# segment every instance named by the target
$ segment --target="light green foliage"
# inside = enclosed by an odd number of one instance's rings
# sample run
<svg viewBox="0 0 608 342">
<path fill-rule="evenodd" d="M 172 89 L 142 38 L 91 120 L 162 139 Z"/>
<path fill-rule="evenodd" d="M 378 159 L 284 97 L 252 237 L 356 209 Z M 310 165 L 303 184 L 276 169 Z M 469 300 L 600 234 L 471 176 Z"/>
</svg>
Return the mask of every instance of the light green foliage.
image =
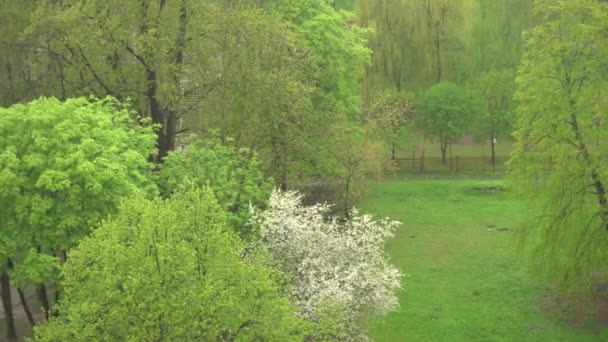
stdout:
<svg viewBox="0 0 608 342">
<path fill-rule="evenodd" d="M 517 77 L 517 130 L 515 134 L 518 141 L 511 160 L 512 180 L 532 196 L 539 215 L 523 230 L 522 239 L 533 253 L 535 262 L 562 280 L 564 285 L 591 286 L 606 279 L 605 266 L 608 259 L 608 196 L 606 192 L 608 169 L 606 165 L 608 110 L 606 92 L 608 85 L 607 69 L 608 29 L 608 2 L 585 0 L 548 1 L 540 0 L 535 2 L 535 9 L 545 22 L 527 33 L 525 55 Z"/>
<path fill-rule="evenodd" d="M 440 83 L 428 89 L 424 95 L 419 107 L 417 108 L 416 119 L 418 126 L 430 137 L 439 142 L 442 154 L 444 164 L 448 144 L 453 142 L 460 138 L 469 132 L 471 124 L 479 108 L 475 98 L 463 88 L 453 83 Z"/>
<path fill-rule="evenodd" d="M 12 258 L 16 268 L 14 272 L 21 285 L 27 281 L 39 281 L 45 278 L 41 273 L 51 273 L 53 263 L 47 256 L 36 253 L 46 253 L 52 256 L 71 248 L 107 215 L 113 212 L 121 198 L 139 188 L 155 189 L 149 179 L 150 166 L 146 159 L 154 152 L 154 136 L 151 127 L 141 126 L 134 122 L 129 108 L 110 98 L 99 100 L 75 99 L 64 102 L 51 98 L 43 98 L 25 105 L 16 105 L 7 109 L 0 109 L 0 229 L 2 240 L 0 251 L 3 267 L 7 258 Z"/>
<path fill-rule="evenodd" d="M 248 341 L 257 340 L 286 341 L 301 340 L 302 321 L 295 316 L 295 308 L 281 292 L 277 282 L 281 274 L 265 265 L 267 259 L 262 253 L 242 254 L 244 245 L 226 225 L 226 216 L 208 189 L 200 191 L 187 191 L 166 199 L 147 200 L 141 195 L 123 203 L 119 215 L 107 221 L 73 251 L 63 270 L 65 296 L 59 307 L 59 316 L 37 330 L 37 341 Z"/>
<path fill-rule="evenodd" d="M 246 224 L 249 217 L 249 206 L 263 207 L 269 197 L 272 184 L 262 173 L 261 165 L 256 156 L 252 151 L 246 148 L 236 148 L 230 140 L 223 144 L 217 136 L 212 135 L 204 139 L 195 137 L 184 151 L 178 152 L 172 152 L 164 159 L 159 176 L 160 185 L 165 194 L 172 194 L 181 189 L 185 183 L 192 183 L 200 187 L 209 186 L 213 191 L 219 203 L 228 214 L 228 223 L 243 237 L 251 237 L 252 233 Z"/>
<path fill-rule="evenodd" d="M 278 3 L 272 10 L 283 15 L 291 24 L 297 46 L 303 49 L 308 63 L 305 76 L 306 83 L 316 84 L 312 97 L 315 107 L 325 112 L 331 112 L 346 113 L 351 119 L 358 114 L 359 98 L 359 82 L 363 75 L 364 68 L 370 58 L 371 52 L 367 47 L 364 32 L 355 26 L 348 27 L 347 21 L 353 19 L 351 13 L 344 11 L 336 11 L 324 0 L 286 0 Z"/>
</svg>

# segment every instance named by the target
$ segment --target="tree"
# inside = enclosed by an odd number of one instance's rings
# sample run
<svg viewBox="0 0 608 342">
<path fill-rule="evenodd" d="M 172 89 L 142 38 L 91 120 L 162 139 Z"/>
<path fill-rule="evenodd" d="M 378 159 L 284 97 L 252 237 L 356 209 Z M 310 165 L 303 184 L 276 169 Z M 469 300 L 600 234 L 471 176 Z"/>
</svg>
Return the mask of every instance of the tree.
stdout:
<svg viewBox="0 0 608 342">
<path fill-rule="evenodd" d="M 20 291 L 24 285 L 35 283 L 44 309 L 48 316 L 50 305 L 45 284 L 55 282 L 55 261 L 65 260 L 67 251 L 72 248 L 109 214 L 114 212 L 120 200 L 137 189 L 147 189 L 152 192 L 156 189 L 150 179 L 150 165 L 146 159 L 154 150 L 154 134 L 149 124 L 140 125 L 133 120 L 134 114 L 128 107 L 111 98 L 100 100 L 79 98 L 64 102 L 51 98 L 43 98 L 24 105 L 16 105 L 7 109 L 0 108 L 0 261 L 3 283 L 3 303 L 11 303 L 8 282 L 11 277 Z"/>
<path fill-rule="evenodd" d="M 227 214 L 228 224 L 232 227 L 244 238 L 252 238 L 255 232 L 251 231 L 247 225 L 249 218 L 249 205 L 263 206 L 269 197 L 272 186 L 270 180 L 264 177 L 261 168 L 261 164 L 254 153 L 246 148 L 237 148 L 229 141 L 223 145 L 217 136 L 212 135 L 204 139 L 194 137 L 186 149 L 180 152 L 176 151 L 170 152 L 160 170 L 159 175 L 160 187 L 167 196 L 180 189 L 183 184 L 190 182 L 200 187 L 209 186 L 213 191 L 218 202 Z"/>
<path fill-rule="evenodd" d="M 410 99 L 410 95 L 396 93 L 389 91 L 382 91 L 374 94 L 369 102 L 364 108 L 364 118 L 368 123 L 373 125 L 383 139 L 390 145 L 391 153 L 391 160 L 395 162 L 398 143 L 406 133 L 403 129 L 407 127 L 412 117 L 414 111 L 414 107 L 413 103 Z"/>
<path fill-rule="evenodd" d="M 476 108 L 473 97 L 469 94 L 461 87 L 452 83 L 440 83 L 430 88 L 426 91 L 416 114 L 416 120 L 419 127 L 431 138 L 439 142 L 442 155 L 443 164 L 446 164 L 446 153 L 449 144 L 454 142 L 469 132 L 471 123 L 475 115 Z"/>
<path fill-rule="evenodd" d="M 377 86 L 394 88 L 399 92 L 406 90 L 419 90 L 439 82 L 460 81 L 464 75 L 461 71 L 464 60 L 466 29 L 472 13 L 472 1 L 468 0 L 362 0 L 357 3 L 358 22 L 363 27 L 372 29 L 373 33 L 370 39 L 370 46 L 374 52 L 371 65 L 367 74 L 365 87 L 372 89 Z"/>
<path fill-rule="evenodd" d="M 471 65 L 470 77 L 475 78 L 487 72 L 494 70 L 515 70 L 519 64 L 524 46 L 522 33 L 533 26 L 535 19 L 533 13 L 533 1 L 525 0 L 474 0 L 473 13 L 471 20 L 470 36 L 466 47 Z"/>
<path fill-rule="evenodd" d="M 296 318 L 295 307 L 279 288 L 280 273 L 265 265 L 265 256 L 261 253 L 245 254 L 243 242 L 226 226 L 226 217 L 210 191 L 206 189 L 201 191 L 188 190 L 166 199 L 147 200 L 142 196 L 137 196 L 123 203 L 119 214 L 105 222 L 73 251 L 62 271 L 65 296 L 59 307 L 59 316 L 36 330 L 37 341 L 114 341 L 141 340 L 177 341 L 210 340 L 224 341 L 277 340 L 286 341 L 303 339 L 298 335 L 305 327 L 302 320 Z"/>
<path fill-rule="evenodd" d="M 40 60 L 47 67 L 48 77 L 56 77 L 61 86 L 63 96 L 113 96 L 121 100 L 132 99 L 137 110 L 151 118 L 157 129 L 158 160 L 162 160 L 168 151 L 174 149 L 179 117 L 177 111 L 183 98 L 182 83 L 186 50 L 194 41 L 194 31 L 204 19 L 196 16 L 203 11 L 204 3 L 197 7 L 194 2 L 183 0 L 175 2 L 121 1 L 92 1 L 71 0 L 62 2 L 42 1 L 38 5 L 27 33 L 29 44 L 42 47 L 48 52 L 49 58 Z"/>
<path fill-rule="evenodd" d="M 399 306 L 395 291 L 401 287 L 401 273 L 390 264 L 384 250 L 384 245 L 399 223 L 391 220 L 374 221 L 370 215 L 361 215 L 354 209 L 349 220 L 342 224 L 331 218 L 326 217 L 330 207 L 320 204 L 308 207 L 302 205 L 302 196 L 294 192 L 274 191 L 271 196 L 268 210 L 262 212 L 254 211 L 254 220 L 260 227 L 262 245 L 270 252 L 281 269 L 293 278 L 293 287 L 291 294 L 299 308 L 301 315 L 315 321 L 329 302 L 330 307 L 336 305 L 343 308 L 344 321 L 349 340 L 362 340 L 365 336 L 366 315 L 377 316 L 391 311 Z"/>
<path fill-rule="evenodd" d="M 515 87 L 514 80 L 514 75 L 508 70 L 493 70 L 482 75 L 476 80 L 475 87 L 484 104 L 483 112 L 477 121 L 474 129 L 477 137 L 484 140 L 489 139 L 491 143 L 491 152 L 492 164 L 495 168 L 496 162 L 496 156 L 495 147 L 496 141 L 499 137 L 510 133 L 513 123 L 513 103 L 512 99 Z"/>
<path fill-rule="evenodd" d="M 608 172 L 606 165 L 606 131 L 608 103 L 605 90 L 608 86 L 608 59 L 605 52 L 608 47 L 608 2 L 585 0 L 548 1 L 537 0 L 534 9 L 544 22 L 526 34 L 526 51 L 517 78 L 516 99 L 518 103 L 516 133 L 517 144 L 511 160 L 511 179 L 531 196 L 539 213 L 522 232 L 522 240 L 532 253 L 536 264 L 561 280 L 566 287 L 584 285 L 590 291 L 597 282 L 605 281 L 606 249 L 608 245 L 608 196 L 607 192 Z"/>
<path fill-rule="evenodd" d="M 333 199 L 336 205 L 336 211 L 344 211 L 344 217 L 349 217 L 355 201 L 365 193 L 368 179 L 372 175 L 381 175 L 389 162 L 385 155 L 386 148 L 383 133 L 377 126 L 375 122 L 370 122 L 362 127 L 353 124 L 334 128 L 339 137 L 336 141 L 336 145 L 331 148 L 331 152 L 336 161 L 336 169 L 335 178 L 338 188 Z"/>
</svg>

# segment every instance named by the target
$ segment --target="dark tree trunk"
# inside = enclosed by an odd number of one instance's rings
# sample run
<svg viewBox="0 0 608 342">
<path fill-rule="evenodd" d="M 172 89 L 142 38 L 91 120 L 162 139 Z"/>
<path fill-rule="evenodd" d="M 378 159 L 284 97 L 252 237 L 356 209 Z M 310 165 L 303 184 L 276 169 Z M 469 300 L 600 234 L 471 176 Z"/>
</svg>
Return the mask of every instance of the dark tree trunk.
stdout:
<svg viewBox="0 0 608 342">
<path fill-rule="evenodd" d="M 0 276 L 0 289 L 2 300 L 5 317 L 6 329 L 6 337 L 8 341 L 16 341 L 17 337 L 15 327 L 12 304 L 12 299 L 10 287 L 10 280 L 8 274 L 4 270 Z"/>
<path fill-rule="evenodd" d="M 45 318 L 48 322 L 50 311 L 50 306 L 47 289 L 45 284 L 43 283 L 42 283 L 38 285 L 37 290 L 38 297 L 41 304 L 42 304 L 43 310 L 45 314 Z"/>
<path fill-rule="evenodd" d="M 157 74 L 155 70 L 147 69 L 146 74 L 148 84 L 147 95 L 152 122 L 161 126 L 157 132 L 157 143 L 158 153 L 156 161 L 160 163 L 167 154 L 169 149 L 165 113 L 163 110 L 161 105 L 157 98 Z"/>
<path fill-rule="evenodd" d="M 446 156 L 448 144 L 447 142 L 441 142 L 440 144 L 442 156 L 442 164 L 445 165 L 446 165 Z"/>
<path fill-rule="evenodd" d="M 27 301 L 26 297 L 21 287 L 18 287 L 17 289 L 22 306 L 27 317 L 31 327 L 34 327 L 35 323 L 35 321 L 32 313 L 27 302 Z"/>
<path fill-rule="evenodd" d="M 392 151 L 391 151 L 392 153 L 391 160 L 395 161 L 396 159 L 396 143 L 393 142 L 392 145 Z"/>
<path fill-rule="evenodd" d="M 35 326 L 35 321 L 32 314 L 30 309 L 27 303 L 26 297 L 21 287 L 17 287 L 17 291 L 20 299 L 21 304 L 27 317 L 31 327 Z M 9 269 L 13 269 L 14 266 L 12 261 L 10 258 L 7 260 L 7 264 Z"/>
</svg>

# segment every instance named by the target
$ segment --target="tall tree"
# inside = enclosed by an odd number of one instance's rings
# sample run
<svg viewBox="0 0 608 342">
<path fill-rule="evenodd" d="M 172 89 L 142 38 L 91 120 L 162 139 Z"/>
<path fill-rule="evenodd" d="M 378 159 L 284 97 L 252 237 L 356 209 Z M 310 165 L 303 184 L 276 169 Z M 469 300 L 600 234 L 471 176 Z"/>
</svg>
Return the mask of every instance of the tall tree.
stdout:
<svg viewBox="0 0 608 342">
<path fill-rule="evenodd" d="M 474 0 L 470 25 L 470 33 L 466 43 L 467 54 L 470 65 L 468 67 L 471 78 L 475 78 L 484 73 L 494 70 L 515 70 L 519 63 L 523 52 L 524 44 L 522 33 L 531 27 L 535 21 L 532 8 L 534 2 L 530 0 Z"/>
<path fill-rule="evenodd" d="M 481 114 L 475 122 L 473 130 L 476 138 L 480 138 L 484 141 L 489 138 L 491 145 L 491 152 L 492 164 L 495 169 L 496 163 L 496 151 L 495 146 L 499 137 L 507 138 L 512 128 L 514 122 L 513 107 L 513 99 L 515 85 L 514 80 L 514 75 L 509 69 L 498 71 L 494 70 L 485 73 L 478 77 L 474 82 L 474 88 L 478 93 L 482 102 L 483 108 Z"/>
<path fill-rule="evenodd" d="M 512 179 L 531 194 L 539 214 L 527 227 L 522 236 L 539 264 L 569 285 L 591 285 L 599 281 L 605 281 L 606 249 L 608 245 L 608 169 L 606 165 L 607 145 L 602 142 L 606 140 L 608 73 L 608 59 L 605 52 L 608 47 L 608 2 L 592 0 L 569 0 L 559 1 L 537 0 L 534 8 L 544 21 L 526 34 L 526 52 L 517 77 L 517 145 L 511 160 Z"/>
<path fill-rule="evenodd" d="M 472 0 L 398 0 L 394 1 L 374 0 L 360 0 L 357 6 L 358 19 L 361 26 L 374 29 L 369 43 L 374 52 L 372 64 L 368 71 L 368 87 L 373 87 L 373 84 L 396 86 L 397 91 L 406 90 L 421 90 L 436 83 L 444 81 L 459 81 L 462 77 L 460 73 L 464 55 L 464 42 L 467 26 L 472 10 Z"/>
<path fill-rule="evenodd" d="M 47 296 L 46 285 L 55 281 L 55 261 L 65 260 L 66 253 L 91 231 L 91 227 L 96 225 L 108 215 L 114 212 L 121 199 L 139 188 L 155 189 L 150 179 L 150 166 L 147 160 L 148 155 L 154 152 L 154 135 L 149 125 L 141 126 L 132 120 L 133 112 L 113 99 L 89 100 L 81 98 L 61 102 L 52 98 L 44 99 L 0 110 L 0 258 L 0 270 L 2 274 L 4 300 L 11 298 L 5 285 L 10 277 L 20 289 L 24 285 L 36 284 L 43 308 L 48 316 L 51 303 Z"/>
<path fill-rule="evenodd" d="M 49 59 L 40 61 L 45 65 L 57 67 L 50 68 L 48 78 L 56 78 L 61 85 L 62 97 L 94 94 L 98 96 L 110 95 L 120 99 L 131 98 L 139 111 L 151 117 L 157 128 L 158 160 L 162 159 L 175 145 L 179 105 L 183 95 L 182 83 L 186 49 L 196 42 L 202 33 L 199 29 L 205 21 L 204 13 L 213 11 L 206 11 L 205 3 L 183 0 L 175 2 L 123 1 L 89 1 L 72 0 L 60 2 L 41 0 L 28 31 L 30 44 L 41 45 L 49 54 Z"/>
</svg>

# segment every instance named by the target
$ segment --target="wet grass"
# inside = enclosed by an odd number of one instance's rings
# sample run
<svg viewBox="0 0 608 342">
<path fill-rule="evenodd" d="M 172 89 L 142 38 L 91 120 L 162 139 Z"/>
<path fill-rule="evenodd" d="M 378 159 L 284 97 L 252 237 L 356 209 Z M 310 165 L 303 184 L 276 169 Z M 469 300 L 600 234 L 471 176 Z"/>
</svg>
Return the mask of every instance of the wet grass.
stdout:
<svg viewBox="0 0 608 342">
<path fill-rule="evenodd" d="M 369 196 L 358 205 L 366 211 L 400 220 L 404 225 L 387 247 L 393 262 L 404 270 L 407 276 L 404 282 L 405 290 L 400 293 L 401 309 L 386 316 L 372 326 L 371 335 L 378 341 L 591 341 L 608 340 L 608 330 L 591 321 L 574 326 L 566 313 L 556 310 L 546 311 L 546 304 L 552 297 L 548 281 L 541 276 L 527 271 L 517 256 L 514 247 L 514 232 L 525 217 L 530 214 L 525 201 L 510 194 L 498 176 L 479 174 L 450 175 L 445 173 L 391 177 L 375 184 Z"/>
</svg>

